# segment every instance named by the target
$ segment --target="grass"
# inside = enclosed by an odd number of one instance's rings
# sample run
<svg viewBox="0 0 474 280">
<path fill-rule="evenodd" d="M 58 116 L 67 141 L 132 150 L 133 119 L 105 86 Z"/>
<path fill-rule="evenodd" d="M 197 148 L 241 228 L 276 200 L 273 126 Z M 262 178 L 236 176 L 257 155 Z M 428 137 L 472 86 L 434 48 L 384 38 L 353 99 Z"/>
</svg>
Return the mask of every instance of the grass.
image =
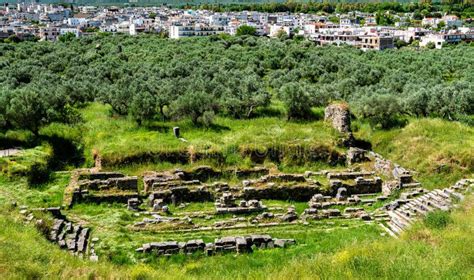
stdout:
<svg viewBox="0 0 474 280">
<path fill-rule="evenodd" d="M 236 154 L 243 149 L 255 150 L 268 148 L 281 145 L 324 146 L 334 150 L 338 134 L 329 126 L 322 121 L 314 122 L 289 122 L 278 117 L 262 117 L 249 120 L 238 120 L 221 117 L 217 118 L 213 126 L 209 128 L 194 127 L 190 121 L 170 122 L 155 122 L 146 127 L 140 127 L 134 122 L 127 118 L 110 116 L 108 106 L 93 103 L 83 110 L 86 128 L 84 137 L 87 159 L 92 159 L 92 151 L 98 152 L 105 161 L 112 163 L 122 163 L 124 158 L 138 156 L 147 153 L 195 152 L 208 153 L 211 159 L 214 152 L 232 156 L 226 157 L 226 163 L 232 165 L 240 163 L 242 159 Z M 180 126 L 181 134 L 188 142 L 181 141 L 174 136 L 171 129 L 176 126 Z"/>
<path fill-rule="evenodd" d="M 47 166 L 49 160 L 52 156 L 52 148 L 48 145 L 44 145 L 22 150 L 19 154 L 13 156 L 0 158 L 0 172 L 8 176 L 21 176 L 28 175 L 34 165 L 40 165 Z"/>
<path fill-rule="evenodd" d="M 438 229 L 442 229 L 447 227 L 452 221 L 452 220 L 448 212 L 444 211 L 436 211 L 428 213 L 424 220 L 425 225 L 430 228 Z"/>
<path fill-rule="evenodd" d="M 474 128 L 470 126 L 457 122 L 451 122 L 438 119 L 411 119 L 409 123 L 406 127 L 393 129 L 388 131 L 378 130 L 373 130 L 366 124 L 360 124 L 360 129 L 356 133 L 357 137 L 368 140 L 372 143 L 374 150 L 404 167 L 416 171 L 415 177 L 423 183 L 423 187 L 430 189 L 444 187 L 455 182 L 460 179 L 466 177 L 472 177 L 474 173 Z"/>
<path fill-rule="evenodd" d="M 174 232 L 153 229 L 137 230 L 130 226 L 147 216 L 132 213 L 122 204 L 79 204 L 64 212 L 71 220 L 93 229 L 93 236 L 100 239 L 96 247 L 101 259 L 99 263 L 94 263 L 71 256 L 46 240 L 31 224 L 25 224 L 11 202 L 32 207 L 58 206 L 62 204 L 63 193 L 71 175 L 67 172 L 53 172 L 49 182 L 30 186 L 25 178 L 0 176 L 0 279 L 55 279 L 59 278 L 140 279 L 168 278 L 173 279 L 387 279 L 474 279 L 474 249 L 469 245 L 474 243 L 474 198 L 469 196 L 462 207 L 452 212 L 434 212 L 415 225 L 398 240 L 388 238 L 376 224 L 350 220 L 335 219 L 311 222 L 307 225 L 286 225 L 277 227 L 206 231 Z M 143 171 L 185 168 L 200 164 L 214 164 L 212 159 L 197 160 L 192 164 L 164 162 L 124 163 L 122 159 L 148 153 L 176 151 L 219 153 L 226 155 L 225 165 L 247 167 L 254 164 L 234 151 L 251 147 L 257 149 L 283 144 L 304 146 L 325 145 L 331 149 L 341 151 L 335 144 L 339 135 L 321 121 L 303 122 L 289 122 L 278 117 L 263 117 L 250 120 L 235 120 L 219 117 L 212 128 L 195 128 L 188 122 L 153 123 L 148 127 L 139 127 L 129 119 L 109 116 L 109 107 L 94 103 L 83 109 L 85 124 L 75 127 L 54 124 L 43 129 L 43 135 L 58 135 L 84 147 L 76 150 L 83 152 L 90 166 L 94 150 L 110 162 L 123 162 L 107 169 L 119 170 L 131 175 L 141 175 Z M 445 187 L 461 178 L 474 176 L 474 129 L 466 125 L 435 119 L 411 119 L 407 126 L 386 131 L 374 130 L 364 123 L 355 121 L 356 137 L 372 142 L 374 150 L 403 166 L 417 171 L 416 177 L 426 188 Z M 295 238 L 299 244 L 284 250 L 260 250 L 248 255 L 226 255 L 213 257 L 193 256 L 176 256 L 160 259 L 135 253 L 134 249 L 146 242 L 168 240 L 183 240 L 203 238 L 207 243 L 220 236 L 245 234 L 266 233 L 278 238 Z M 306 162 L 302 164 L 287 162 L 274 163 L 267 160 L 263 164 L 269 168 L 291 173 L 334 168 L 323 162 Z M 9 168 L 16 165 L 23 166 L 39 160 L 49 153 L 43 147 L 25 150 L 22 155 L 7 159 Z M 171 212 L 181 217 L 192 211 L 214 211 L 213 202 L 190 204 L 182 209 L 171 206 Z M 282 208 L 281 213 L 290 205 L 294 205 L 299 214 L 308 206 L 305 202 L 265 200 L 264 205 Z M 209 218 L 192 218 L 197 225 L 209 225 L 217 221 L 233 219 L 231 215 L 220 215 Z M 182 134 L 189 142 L 178 141 L 172 134 L 172 126 L 180 126 Z M 382 201 L 363 208 L 370 210 L 381 207 Z M 241 216 L 248 220 L 257 214 Z"/>
<path fill-rule="evenodd" d="M 69 175 L 66 173 L 53 173 L 48 183 L 40 184 L 32 186 L 29 186 L 25 178 L 19 179 L 12 179 L 4 176 L 0 176 L 0 204 L 3 205 L 10 201 L 15 201 L 20 205 L 28 205 L 31 207 L 37 207 L 60 206 L 62 203 L 64 189 L 67 185 L 69 181 Z"/>
<path fill-rule="evenodd" d="M 466 244 L 474 243 L 474 199 L 471 195 L 465 202 L 461 208 L 448 215 L 451 222 L 442 227 L 432 227 L 420 222 L 398 240 L 381 236 L 378 226 L 369 224 L 358 227 L 336 227 L 327 231 L 328 226 L 288 227 L 283 229 L 271 228 L 262 231 L 279 237 L 296 238 L 299 244 L 284 250 L 279 249 L 258 251 L 248 255 L 227 255 L 212 257 L 193 256 L 189 257 L 180 256 L 158 259 L 148 256 L 144 257 L 133 252 L 134 246 L 139 246 L 145 241 L 165 240 L 173 236 L 164 234 L 160 235 L 138 232 L 132 234 L 118 230 L 115 238 L 109 237 L 108 225 L 101 223 L 94 233 L 100 237 L 97 250 L 108 249 L 109 253 L 103 255 L 99 263 L 94 263 L 71 256 L 48 242 L 30 225 L 23 224 L 16 209 L 10 208 L 8 203 L 1 203 L 0 211 L 0 279 L 101 278 L 153 279 L 165 277 L 172 279 L 337 279 L 345 278 L 360 279 L 427 279 L 471 279 L 474 275 L 474 249 Z M 91 216 L 108 215 L 107 207 L 84 207 L 80 212 Z M 109 219 L 125 219 L 120 211 L 112 211 L 116 214 Z M 206 242 L 224 233 L 215 232 L 207 236 Z M 181 235 L 181 240 L 196 237 L 195 233 Z M 245 234 L 245 231 L 231 231 L 223 234 Z M 117 243 L 110 243 L 114 238 Z"/>
</svg>

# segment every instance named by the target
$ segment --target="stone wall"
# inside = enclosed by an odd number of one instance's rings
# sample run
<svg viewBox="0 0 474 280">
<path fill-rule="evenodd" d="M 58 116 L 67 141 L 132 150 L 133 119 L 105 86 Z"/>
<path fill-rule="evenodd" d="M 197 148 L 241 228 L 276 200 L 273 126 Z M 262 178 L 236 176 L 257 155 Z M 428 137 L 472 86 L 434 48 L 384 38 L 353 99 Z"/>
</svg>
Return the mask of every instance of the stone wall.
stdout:
<svg viewBox="0 0 474 280">
<path fill-rule="evenodd" d="M 205 188 L 201 187 L 193 189 L 188 187 L 182 186 L 180 187 L 173 187 L 166 190 L 159 191 L 153 192 L 149 195 L 149 205 L 153 207 L 153 201 L 156 199 L 162 199 L 164 202 L 169 203 L 176 202 L 174 203 L 189 202 L 199 202 L 214 201 L 214 196 L 210 191 Z"/>
<path fill-rule="evenodd" d="M 151 193 L 149 192 L 164 190 L 170 187 L 197 185 L 202 185 L 202 183 L 212 179 L 227 178 L 235 176 L 238 178 L 255 178 L 261 176 L 268 175 L 269 171 L 268 168 L 260 167 L 249 169 L 233 169 L 217 170 L 208 166 L 199 166 L 188 171 L 177 169 L 173 171 L 163 172 L 150 172 L 144 176 L 143 183 L 144 181 L 144 189 L 145 193 Z"/>
<path fill-rule="evenodd" d="M 138 178 L 135 176 L 131 176 L 129 177 L 119 177 L 115 178 L 102 179 L 82 180 L 78 181 L 78 186 L 82 189 L 92 190 L 96 191 L 101 190 L 106 190 L 110 189 L 115 188 L 122 190 L 134 191 L 138 191 Z"/>
<path fill-rule="evenodd" d="M 382 182 L 381 178 L 375 177 L 370 179 L 368 178 L 358 177 L 352 181 L 354 183 L 348 183 L 344 181 L 338 180 L 336 179 L 330 180 L 330 187 L 332 191 L 332 195 L 336 193 L 337 189 L 342 188 L 346 188 L 348 194 L 361 194 L 378 193 L 382 191 Z"/>
<path fill-rule="evenodd" d="M 263 200 L 261 199 L 284 200 L 303 201 L 307 201 L 315 194 L 324 192 L 319 184 L 315 184 L 313 185 L 296 185 L 292 186 L 278 185 L 280 186 L 274 185 L 262 187 L 245 187 L 243 191 L 242 197 L 247 200 L 254 199 Z"/>
<path fill-rule="evenodd" d="M 268 235 L 251 235 L 247 236 L 229 236 L 216 239 L 214 243 L 205 244 L 202 239 L 194 240 L 190 240 L 185 242 L 171 241 L 146 243 L 135 251 L 139 253 L 152 253 L 161 256 L 169 256 L 180 253 L 185 254 L 192 254 L 198 252 L 205 252 L 205 254 L 209 256 L 221 253 L 225 253 L 229 252 L 234 253 L 249 253 L 253 251 L 253 248 L 263 249 L 284 248 L 289 245 L 293 245 L 297 242 L 293 239 L 275 239 Z"/>
<path fill-rule="evenodd" d="M 125 175 L 119 172 L 92 172 L 88 173 L 83 173 L 79 175 L 79 180 L 106 180 L 112 178 L 118 178 L 125 177 Z"/>
</svg>

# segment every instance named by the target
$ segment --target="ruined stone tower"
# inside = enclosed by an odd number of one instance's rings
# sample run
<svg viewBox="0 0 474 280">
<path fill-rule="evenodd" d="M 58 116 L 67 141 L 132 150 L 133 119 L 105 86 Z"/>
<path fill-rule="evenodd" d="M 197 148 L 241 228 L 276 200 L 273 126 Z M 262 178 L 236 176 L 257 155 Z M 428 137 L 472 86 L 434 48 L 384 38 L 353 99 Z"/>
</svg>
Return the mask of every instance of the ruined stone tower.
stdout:
<svg viewBox="0 0 474 280">
<path fill-rule="evenodd" d="M 351 133 L 350 120 L 350 111 L 348 105 L 343 103 L 338 103 L 336 104 L 331 104 L 325 108 L 325 121 L 331 122 L 333 127 L 340 132 L 345 133 Z"/>
</svg>

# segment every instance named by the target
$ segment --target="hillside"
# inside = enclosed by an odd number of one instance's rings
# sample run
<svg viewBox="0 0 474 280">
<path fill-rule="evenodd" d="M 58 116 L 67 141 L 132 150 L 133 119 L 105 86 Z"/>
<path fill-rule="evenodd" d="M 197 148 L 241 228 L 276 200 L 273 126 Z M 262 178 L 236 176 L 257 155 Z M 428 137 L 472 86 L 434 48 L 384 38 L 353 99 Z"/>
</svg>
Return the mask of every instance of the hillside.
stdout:
<svg viewBox="0 0 474 280">
<path fill-rule="evenodd" d="M 171 261 L 160 262 L 156 268 L 146 264 L 118 266 L 105 261 L 98 263 L 84 261 L 72 256 L 46 241 L 31 225 L 24 225 L 16 211 L 8 208 L 8 204 L 3 204 L 0 217 L 0 240 L 2 244 L 0 248 L 0 273 L 2 279 L 35 278 L 49 279 L 54 278 L 112 278 L 155 279 L 161 277 L 172 279 L 194 278 L 199 279 L 243 278 L 262 279 L 279 279 L 352 278 L 358 279 L 399 278 L 407 277 L 420 279 L 429 277 L 435 279 L 455 278 L 460 279 L 471 279 L 474 275 L 473 266 L 474 252 L 465 245 L 473 242 L 474 214 L 473 202 L 472 198 L 464 203 L 463 207 L 451 214 L 452 221 L 444 228 L 434 228 L 426 224 L 420 224 L 398 240 L 380 236 L 376 233 L 351 229 L 336 233 L 320 233 L 311 237 L 317 243 L 309 244 L 302 250 L 273 254 L 261 253 L 249 256 L 228 256 L 212 259 L 177 260 L 175 265 Z"/>
<path fill-rule="evenodd" d="M 433 277 L 437 279 L 453 278 L 470 279 L 474 271 L 468 270 L 472 265 L 473 252 L 463 246 L 472 242 L 472 230 L 474 223 L 473 200 L 469 197 L 460 209 L 453 211 L 447 225 L 432 224 L 431 220 L 420 222 L 396 240 L 386 235 L 374 224 L 361 225 L 351 221 L 345 222 L 322 223 L 305 228 L 298 225 L 265 230 L 268 234 L 297 239 L 299 245 L 282 250 L 257 251 L 249 255 L 228 255 L 212 257 L 191 257 L 177 256 L 167 259 L 139 259 L 129 253 L 144 240 L 165 239 L 173 238 L 176 234 L 155 232 L 151 238 L 150 233 L 116 229 L 138 219 L 119 204 L 79 204 L 66 212 L 69 217 L 95 228 L 94 236 L 99 237 L 101 243 L 97 250 L 106 253 L 98 263 L 78 259 L 45 240 L 32 224 L 24 224 L 22 215 L 18 214 L 18 209 L 10 206 L 13 200 L 19 205 L 27 204 L 31 207 L 44 207 L 63 203 L 63 191 L 70 178 L 70 173 L 56 172 L 48 183 L 36 186 L 29 186 L 24 179 L 8 179 L 3 176 L 0 182 L 1 222 L 0 273 L 4 279 L 29 278 L 88 278 L 93 277 L 147 279 L 162 277 L 174 279 L 192 278 L 199 279 L 245 278 L 262 279 L 309 279 L 317 275 L 321 278 L 341 278 L 350 277 L 358 279 L 414 277 L 419 278 Z M 471 177 L 473 169 L 472 154 L 473 129 L 468 126 L 436 119 L 413 120 L 405 127 L 388 131 L 372 130 L 368 124 L 361 123 L 356 135 L 372 143 L 373 149 L 403 165 L 418 171 L 416 175 L 428 188 L 446 186 L 463 177 Z M 84 135 L 86 151 L 90 149 L 115 149 L 114 155 L 146 135 L 153 135 L 133 149 L 154 149 L 154 135 L 162 136 L 153 130 L 130 128 L 134 123 L 119 119 L 101 122 L 101 106 L 93 105 L 84 110 L 85 124 L 94 133 Z M 298 143 L 298 139 L 305 135 L 314 141 L 329 142 L 335 134 L 321 120 L 290 125 L 300 133 L 285 137 L 284 129 L 279 143 Z M 225 143 L 214 139 L 226 138 L 227 130 L 215 131 L 211 129 L 198 132 L 188 133 L 190 141 L 204 141 L 217 147 Z M 227 124 L 234 133 L 237 143 L 244 144 L 250 141 L 237 137 L 252 128 L 247 125 L 239 126 L 233 121 L 222 119 L 215 122 L 220 125 Z M 138 174 L 145 170 L 156 168 L 166 169 L 176 165 L 132 164 L 121 168 L 125 171 Z M 282 170 L 304 170 L 326 165 L 297 165 L 293 168 L 284 166 Z M 289 202 L 265 201 L 265 204 L 275 207 L 287 207 Z M 200 210 L 210 210 L 214 206 L 205 203 L 192 206 Z M 299 212 L 306 207 L 304 203 L 292 202 Z M 246 234 L 248 230 L 233 230 L 225 234 Z M 447 164 L 447 169 L 441 169 L 437 175 L 433 171 L 441 164 Z M 181 234 L 180 238 L 190 239 L 199 234 Z M 273 123 L 287 126 L 284 120 L 270 119 Z M 121 146 L 109 145 L 121 138 Z M 218 236 L 223 233 L 215 232 L 205 237 Z M 184 169 L 197 164 L 181 165 Z M 315 127 L 319 130 L 319 134 L 312 134 Z M 116 135 L 123 135 L 114 141 Z M 264 134 L 257 136 L 265 138 Z M 432 158 L 425 155 L 432 154 Z"/>
<path fill-rule="evenodd" d="M 363 51 L 348 47 L 320 47 L 301 39 L 222 35 L 174 40 L 144 34 L 136 37 L 99 35 L 48 42 L 0 43 L 0 279 L 155 279 L 160 278 L 183 279 L 363 279 L 398 278 L 472 279 L 474 251 L 469 245 L 474 239 L 474 127 L 474 48 L 466 43 L 437 50 L 409 47 L 381 52 Z"/>
</svg>

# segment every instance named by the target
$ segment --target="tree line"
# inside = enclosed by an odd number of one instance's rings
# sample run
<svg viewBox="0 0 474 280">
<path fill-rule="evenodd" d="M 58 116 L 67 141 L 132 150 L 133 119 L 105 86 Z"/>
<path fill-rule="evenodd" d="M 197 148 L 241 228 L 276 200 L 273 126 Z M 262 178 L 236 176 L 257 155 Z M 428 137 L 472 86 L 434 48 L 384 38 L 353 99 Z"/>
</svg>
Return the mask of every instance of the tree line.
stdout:
<svg viewBox="0 0 474 280">
<path fill-rule="evenodd" d="M 117 35 L 86 37 L 58 43 L 42 42 L 0 43 L 0 129 L 28 129 L 36 133 L 42 126 L 52 122 L 76 123 L 80 121 L 79 107 L 93 101 L 110 104 L 112 114 L 129 116 L 141 124 L 157 120 L 170 120 L 189 119 L 197 125 L 210 125 L 216 114 L 236 118 L 252 118 L 275 101 L 283 103 L 289 120 L 311 118 L 313 106 L 324 106 L 335 100 L 343 100 L 349 102 L 357 115 L 383 127 L 388 127 L 400 116 L 439 117 L 451 120 L 464 120 L 474 113 L 474 47 L 463 44 L 438 50 L 422 50 L 406 49 L 377 52 L 365 52 L 349 47 L 317 47 L 311 41 L 223 35 L 175 40 L 163 39 L 148 34 L 135 37 Z"/>
<path fill-rule="evenodd" d="M 216 12 L 245 11 L 254 11 L 272 13 L 284 12 L 299 13 L 324 13 L 328 14 L 339 13 L 347 13 L 357 11 L 369 13 L 383 13 L 389 11 L 395 13 L 414 13 L 415 18 L 418 19 L 423 16 L 436 16 L 437 14 L 446 13 L 455 14 L 461 17 L 466 18 L 474 17 L 474 0 L 446 0 L 440 1 L 422 0 L 418 2 L 409 1 L 374 2 L 354 1 L 343 2 L 319 1 L 295 1 L 260 3 L 257 1 L 254 3 L 242 3 L 234 4 L 234 3 L 190 5 L 182 5 L 181 8 L 189 9 L 192 8 L 211 10 Z"/>
</svg>

